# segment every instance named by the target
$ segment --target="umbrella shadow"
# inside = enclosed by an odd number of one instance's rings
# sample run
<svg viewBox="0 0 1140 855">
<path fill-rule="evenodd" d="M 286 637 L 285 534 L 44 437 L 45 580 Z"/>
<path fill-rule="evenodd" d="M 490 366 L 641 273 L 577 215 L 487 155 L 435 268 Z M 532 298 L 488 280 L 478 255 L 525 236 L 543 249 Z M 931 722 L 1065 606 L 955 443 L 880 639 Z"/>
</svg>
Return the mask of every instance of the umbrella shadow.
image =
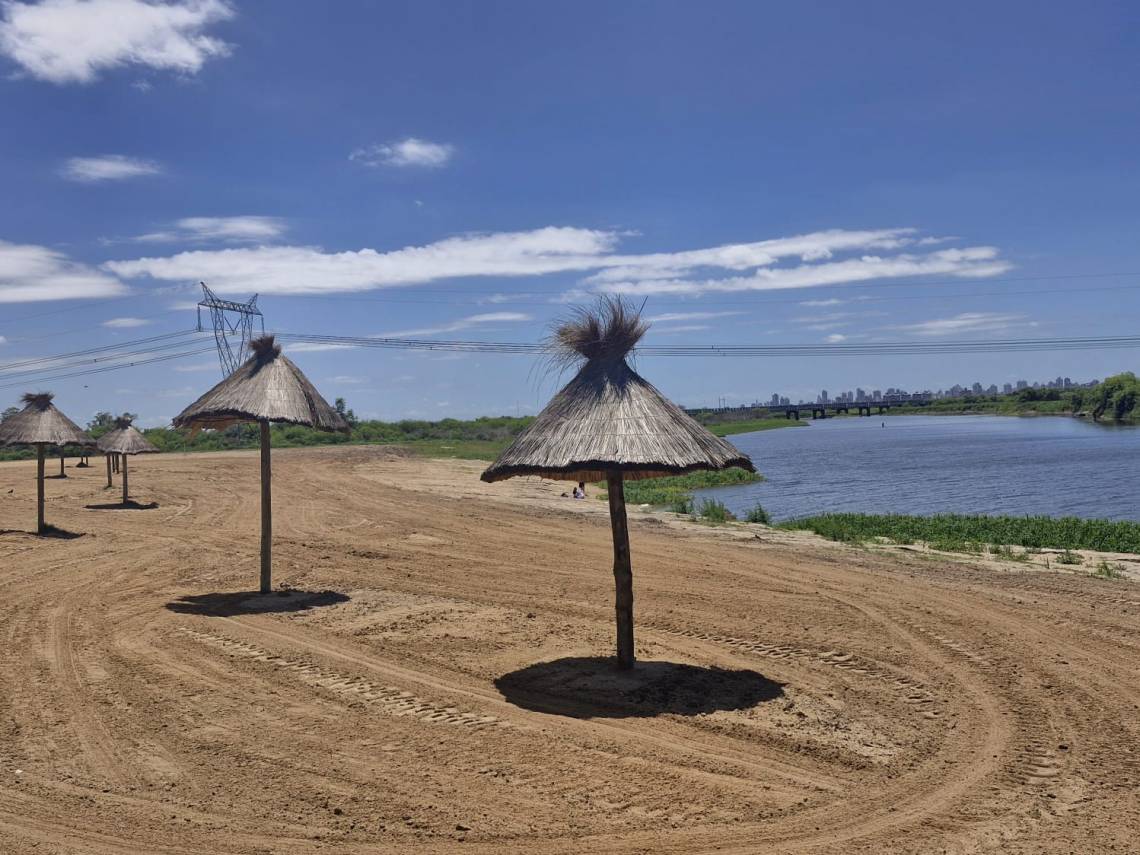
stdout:
<svg viewBox="0 0 1140 855">
<path fill-rule="evenodd" d="M 158 502 L 143 503 L 139 503 L 133 500 L 129 500 L 125 502 L 93 504 L 84 505 L 85 509 L 96 510 L 147 510 L 159 508 Z"/>
<path fill-rule="evenodd" d="M 50 480 L 67 479 L 69 476 L 66 474 L 58 474 L 46 475 L 44 476 L 44 480 Z"/>
<path fill-rule="evenodd" d="M 165 608 L 176 613 L 220 617 L 231 617 L 245 614 L 295 612 L 343 603 L 351 600 L 348 595 L 333 591 L 314 592 L 294 590 L 282 590 L 265 593 L 254 591 L 215 593 L 183 596 L 165 604 Z"/>
<path fill-rule="evenodd" d="M 692 716 L 725 710 L 744 710 L 783 696 L 783 685 L 751 670 L 727 669 L 661 661 L 642 661 L 629 671 L 618 670 L 613 657 L 569 657 L 531 665 L 503 675 L 495 680 L 495 686 L 509 702 L 528 710 L 577 718 L 608 718 L 651 717 L 664 714 Z"/>
<path fill-rule="evenodd" d="M 11 529 L 0 529 L 0 535 L 7 534 L 18 534 L 34 537 L 69 540 L 82 537 L 86 534 L 82 532 L 73 532 L 56 527 L 48 524 L 43 530 L 39 532 Z"/>
</svg>

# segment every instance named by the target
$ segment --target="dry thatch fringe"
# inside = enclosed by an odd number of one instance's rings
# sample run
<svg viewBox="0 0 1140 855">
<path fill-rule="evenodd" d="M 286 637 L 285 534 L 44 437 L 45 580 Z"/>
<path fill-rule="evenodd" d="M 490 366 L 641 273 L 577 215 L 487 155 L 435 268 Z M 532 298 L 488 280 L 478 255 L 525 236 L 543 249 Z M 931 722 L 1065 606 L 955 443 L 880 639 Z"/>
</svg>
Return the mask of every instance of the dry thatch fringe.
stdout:
<svg viewBox="0 0 1140 855">
<path fill-rule="evenodd" d="M 596 360 L 614 362 L 624 359 L 648 331 L 650 325 L 641 319 L 639 310 L 621 296 L 602 295 L 593 306 L 572 308 L 568 317 L 556 322 L 546 344 L 551 362 L 560 369 L 575 366 L 580 362 Z"/>
<path fill-rule="evenodd" d="M 598 480 L 620 471 L 629 480 L 738 466 L 754 472 L 752 461 L 725 440 L 710 433 L 632 369 L 625 358 L 648 329 L 638 311 L 619 297 L 605 296 L 593 308 L 576 310 L 573 316 L 556 327 L 548 344 L 551 362 L 567 367 L 583 363 L 570 381 L 481 476 L 487 482 L 520 475 L 533 475 L 562 480 Z"/>
<path fill-rule="evenodd" d="M 40 392 L 36 393 L 28 392 L 21 395 L 21 402 L 27 405 L 34 405 L 37 409 L 42 410 L 46 409 L 51 403 L 54 397 L 54 393 L 48 392 Z"/>
<path fill-rule="evenodd" d="M 263 364 L 267 362 L 271 361 L 281 354 L 281 346 L 275 343 L 275 335 L 270 334 L 249 341 L 249 348 L 252 354 L 256 357 L 259 364 Z"/>
<path fill-rule="evenodd" d="M 72 445 L 89 446 L 95 444 L 93 440 L 53 404 L 53 395 L 47 392 L 25 393 L 21 398 L 25 405 L 24 409 L 4 421 L 0 428 L 0 445 Z"/>
</svg>

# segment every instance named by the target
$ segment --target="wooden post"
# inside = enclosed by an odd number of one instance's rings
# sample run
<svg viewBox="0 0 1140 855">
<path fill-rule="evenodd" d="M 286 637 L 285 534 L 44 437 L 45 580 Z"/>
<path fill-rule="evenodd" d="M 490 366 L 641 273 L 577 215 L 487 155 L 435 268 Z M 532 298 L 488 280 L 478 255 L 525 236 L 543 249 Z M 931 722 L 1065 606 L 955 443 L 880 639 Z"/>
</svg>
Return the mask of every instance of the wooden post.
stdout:
<svg viewBox="0 0 1140 855">
<path fill-rule="evenodd" d="M 43 534 L 46 530 L 44 508 L 44 482 L 45 460 L 45 446 L 39 443 L 37 446 L 37 534 Z"/>
<path fill-rule="evenodd" d="M 268 420 L 260 420 L 261 478 L 261 545 L 260 590 L 264 593 L 271 591 L 271 550 L 272 528 L 271 489 L 270 427 Z"/>
<path fill-rule="evenodd" d="M 634 667 L 633 594 L 632 573 L 624 492 L 624 476 L 619 470 L 607 475 L 607 487 L 614 548 L 614 564 L 613 569 L 616 591 L 615 603 L 617 632 L 617 656 L 619 669 L 630 669 Z"/>
<path fill-rule="evenodd" d="M 108 451 L 105 455 L 107 478 L 106 488 L 108 489 L 113 486 L 112 473 L 112 466 L 111 453 Z"/>
<path fill-rule="evenodd" d="M 60 471 L 59 473 L 60 477 L 66 477 L 64 469 L 64 452 L 62 446 L 59 453 L 60 459 Z"/>
<path fill-rule="evenodd" d="M 126 455 L 124 454 L 123 459 L 122 482 L 122 502 L 124 506 L 128 503 L 128 460 Z"/>
</svg>

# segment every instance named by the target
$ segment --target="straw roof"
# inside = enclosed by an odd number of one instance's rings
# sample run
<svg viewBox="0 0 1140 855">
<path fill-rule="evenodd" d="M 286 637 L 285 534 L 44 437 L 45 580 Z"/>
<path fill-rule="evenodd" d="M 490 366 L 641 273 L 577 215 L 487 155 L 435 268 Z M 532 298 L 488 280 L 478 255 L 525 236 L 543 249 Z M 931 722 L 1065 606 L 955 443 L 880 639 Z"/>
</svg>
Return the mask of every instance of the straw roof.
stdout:
<svg viewBox="0 0 1140 855">
<path fill-rule="evenodd" d="M 273 336 L 265 336 L 251 342 L 252 357 L 172 420 L 175 427 L 222 428 L 237 422 L 262 420 L 310 426 L 329 431 L 347 431 L 349 427 L 343 418 L 328 404 L 295 364 L 283 355 Z"/>
<path fill-rule="evenodd" d="M 627 365 L 626 356 L 649 328 L 634 310 L 618 298 L 604 298 L 594 310 L 581 311 L 555 330 L 552 347 L 555 362 L 586 361 L 577 374 L 481 476 L 484 481 L 492 482 L 519 475 L 535 475 L 558 480 L 595 481 L 618 469 L 629 480 L 735 467 L 755 471 L 751 460 L 722 438 L 717 438 Z"/>
<path fill-rule="evenodd" d="M 96 443 L 98 449 L 105 453 L 113 453 L 133 455 L 143 453 L 156 453 L 160 450 L 147 440 L 143 434 L 131 424 L 131 420 L 120 416 L 115 422 L 116 427 L 99 438 Z"/>
<path fill-rule="evenodd" d="M 25 406 L 22 411 L 0 423 L 0 445 L 68 445 L 91 446 L 95 444 L 93 439 L 54 406 L 52 393 L 25 393 L 21 398 Z"/>
</svg>

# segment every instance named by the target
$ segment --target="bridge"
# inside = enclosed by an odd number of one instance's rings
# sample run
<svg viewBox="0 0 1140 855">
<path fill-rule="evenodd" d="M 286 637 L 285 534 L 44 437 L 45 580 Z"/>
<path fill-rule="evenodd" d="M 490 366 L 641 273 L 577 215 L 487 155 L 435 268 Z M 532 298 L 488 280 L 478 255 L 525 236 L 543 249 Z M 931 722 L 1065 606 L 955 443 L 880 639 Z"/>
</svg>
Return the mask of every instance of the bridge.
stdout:
<svg viewBox="0 0 1140 855">
<path fill-rule="evenodd" d="M 883 415 L 893 407 L 906 406 L 926 406 L 932 403 L 934 398 L 925 396 L 913 395 L 905 397 L 894 396 L 877 400 L 841 401 L 829 401 L 825 403 L 803 403 L 772 405 L 755 404 L 730 407 L 698 408 L 685 409 L 691 415 L 701 415 L 712 413 L 738 412 L 742 414 L 754 414 L 758 417 L 765 412 L 769 415 L 783 413 L 787 419 L 799 420 L 802 413 L 810 412 L 812 419 L 827 418 L 829 412 L 835 415 L 842 413 L 849 414 L 854 409 L 859 416 L 870 416 L 875 412 Z"/>
<path fill-rule="evenodd" d="M 772 414 L 783 412 L 786 418 L 799 420 L 801 412 L 811 411 L 811 419 L 827 419 L 829 411 L 836 415 L 841 413 L 848 414 L 854 409 L 859 416 L 871 416 L 874 409 L 879 414 L 884 414 L 893 406 L 928 406 L 934 399 L 927 397 L 913 396 L 906 398 L 854 401 L 835 401 L 778 405 L 770 405 L 765 408 Z"/>
</svg>

